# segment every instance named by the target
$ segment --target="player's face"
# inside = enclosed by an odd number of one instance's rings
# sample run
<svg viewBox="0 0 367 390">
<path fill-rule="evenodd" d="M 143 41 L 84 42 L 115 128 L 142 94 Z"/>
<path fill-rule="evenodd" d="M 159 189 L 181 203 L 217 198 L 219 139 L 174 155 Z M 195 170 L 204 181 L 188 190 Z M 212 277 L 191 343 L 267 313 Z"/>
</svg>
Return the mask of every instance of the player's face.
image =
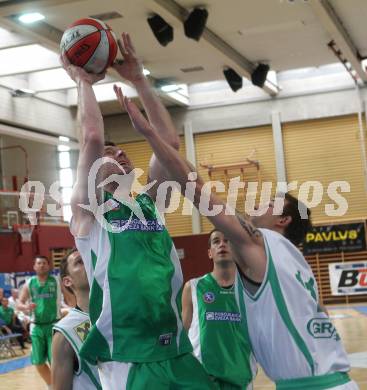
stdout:
<svg viewBox="0 0 367 390">
<path fill-rule="evenodd" d="M 6 308 L 8 307 L 8 304 L 9 302 L 7 298 L 2 298 L 1 301 L 2 306 Z"/>
<path fill-rule="evenodd" d="M 132 163 L 124 151 L 120 148 L 116 146 L 105 146 L 104 151 L 104 157 L 108 157 L 116 161 L 120 165 L 121 169 L 112 164 L 104 164 L 103 172 L 104 174 L 104 179 L 113 174 L 118 174 L 123 175 L 124 173 L 128 173 L 132 171 L 134 167 Z"/>
<path fill-rule="evenodd" d="M 11 292 L 12 297 L 15 299 L 19 298 L 18 297 L 18 290 L 14 289 L 12 289 Z"/>
<path fill-rule="evenodd" d="M 83 261 L 79 252 L 75 251 L 70 255 L 68 259 L 68 263 L 69 283 L 71 283 L 70 287 L 79 290 L 84 289 L 82 290 L 89 289 L 88 281 Z"/>
<path fill-rule="evenodd" d="M 251 221 L 255 227 L 259 228 L 274 229 L 276 226 L 281 216 L 277 215 L 273 215 L 274 209 L 274 200 L 272 200 L 267 204 L 259 205 L 258 209 L 264 210 L 266 211 L 262 213 L 262 215 L 257 216 L 253 216 L 251 217 Z"/>
<path fill-rule="evenodd" d="M 34 270 L 38 276 L 44 276 L 48 274 L 50 268 L 49 264 L 47 260 L 42 258 L 37 258 L 35 261 L 34 266 Z"/>
<path fill-rule="evenodd" d="M 211 235 L 211 244 L 208 252 L 209 258 L 211 258 L 214 263 L 224 262 L 224 261 L 228 262 L 233 262 L 232 254 L 228 239 L 224 236 L 223 232 L 215 231 Z"/>
</svg>

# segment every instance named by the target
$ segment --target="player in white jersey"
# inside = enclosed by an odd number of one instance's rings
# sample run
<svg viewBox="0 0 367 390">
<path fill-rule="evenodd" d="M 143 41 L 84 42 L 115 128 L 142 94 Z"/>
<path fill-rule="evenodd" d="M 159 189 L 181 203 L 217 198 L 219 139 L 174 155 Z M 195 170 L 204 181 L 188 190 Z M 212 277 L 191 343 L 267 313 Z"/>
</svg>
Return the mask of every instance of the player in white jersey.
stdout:
<svg viewBox="0 0 367 390">
<path fill-rule="evenodd" d="M 54 333 L 52 345 L 52 385 L 53 390 L 85 390 L 102 389 L 99 378 L 97 367 L 89 364 L 79 356 L 80 349 L 88 333 L 90 326 L 90 321 L 88 313 L 89 295 L 89 286 L 86 273 L 82 259 L 78 251 L 74 249 L 63 258 L 60 264 L 60 278 L 63 285 L 69 292 L 75 295 L 77 306 L 71 309 L 68 315 L 53 326 Z"/>
<path fill-rule="evenodd" d="M 125 97 L 120 88 L 116 93 L 120 103 L 125 107 L 135 128 L 147 139 L 160 162 L 167 168 L 172 180 L 179 182 L 183 196 L 194 192 L 191 198 L 195 206 L 205 213 L 213 224 L 228 237 L 235 252 L 235 258 L 240 272 L 253 282 L 262 284 L 254 294 L 239 279 L 237 285 L 237 301 L 246 320 L 243 332 L 248 332 L 255 357 L 267 374 L 276 384 L 278 389 L 355 389 L 359 387 L 347 376 L 350 368 L 347 356 L 336 330 L 329 318 L 321 309 L 318 300 L 317 285 L 311 269 L 297 247 L 304 237 L 307 229 L 311 224 L 309 219 L 310 213 L 303 204 L 289 194 L 277 194 L 277 205 L 283 203 L 280 212 L 273 212 L 274 200 L 264 207 L 258 217 L 248 218 L 235 214 L 220 198 L 209 192 L 208 188 L 192 166 L 158 136 L 156 130 L 141 113 L 135 104 Z M 195 191 L 185 191 L 189 176 L 191 182 L 195 181 Z M 306 210 L 306 219 L 301 217 Z"/>
</svg>

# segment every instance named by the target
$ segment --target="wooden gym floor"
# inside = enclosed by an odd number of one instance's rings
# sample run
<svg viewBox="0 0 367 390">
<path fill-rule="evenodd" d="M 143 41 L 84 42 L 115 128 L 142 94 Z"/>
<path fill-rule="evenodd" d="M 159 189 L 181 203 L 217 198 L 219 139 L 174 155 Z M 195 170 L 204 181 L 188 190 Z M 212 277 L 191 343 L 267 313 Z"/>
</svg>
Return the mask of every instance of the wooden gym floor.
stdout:
<svg viewBox="0 0 367 390">
<path fill-rule="evenodd" d="M 332 317 L 351 360 L 352 365 L 351 376 L 358 384 L 361 390 L 367 390 L 367 306 L 357 305 L 353 306 L 341 306 L 329 308 L 329 313 Z M 40 379 L 34 368 L 30 366 L 0 375 L 0 390 L 32 390 L 45 389 L 46 387 Z M 275 389 L 275 387 L 260 369 L 253 387 L 257 390 L 266 390 Z M 4 362 L 0 360 L 0 369 Z"/>
</svg>

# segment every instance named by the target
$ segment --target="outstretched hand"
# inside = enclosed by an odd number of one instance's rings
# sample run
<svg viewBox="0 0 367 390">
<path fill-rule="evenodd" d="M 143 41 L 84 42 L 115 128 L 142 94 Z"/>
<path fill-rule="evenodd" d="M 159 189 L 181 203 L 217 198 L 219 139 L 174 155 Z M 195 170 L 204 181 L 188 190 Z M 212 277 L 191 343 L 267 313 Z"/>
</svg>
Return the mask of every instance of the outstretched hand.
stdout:
<svg viewBox="0 0 367 390">
<path fill-rule="evenodd" d="M 141 62 L 137 56 L 129 34 L 124 32 L 121 36 L 121 41 L 120 39 L 117 41 L 121 54 L 123 57 L 123 61 L 119 60 L 116 60 L 113 67 L 119 74 L 122 78 L 134 84 L 144 78 L 143 67 Z"/>
<path fill-rule="evenodd" d="M 60 54 L 60 61 L 63 67 L 73 81 L 77 83 L 79 81 L 84 81 L 92 85 L 101 80 L 105 78 L 105 72 L 104 72 L 100 74 L 94 74 L 86 72 L 83 68 L 76 66 L 72 65 L 68 59 L 65 53 Z"/>
<path fill-rule="evenodd" d="M 119 102 L 121 107 L 125 108 L 135 129 L 145 137 L 155 132 L 153 128 L 148 121 L 144 116 L 136 105 L 129 99 L 123 95 L 121 88 L 114 84 L 114 91 Z"/>
</svg>

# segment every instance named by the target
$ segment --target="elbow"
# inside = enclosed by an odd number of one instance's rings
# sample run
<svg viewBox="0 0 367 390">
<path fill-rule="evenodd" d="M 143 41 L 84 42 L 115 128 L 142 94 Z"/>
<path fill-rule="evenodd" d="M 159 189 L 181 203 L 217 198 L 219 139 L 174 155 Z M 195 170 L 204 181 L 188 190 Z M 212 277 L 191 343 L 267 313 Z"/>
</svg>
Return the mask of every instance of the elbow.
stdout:
<svg viewBox="0 0 367 390">
<path fill-rule="evenodd" d="M 96 127 L 90 127 L 88 128 L 87 128 L 84 134 L 84 144 L 97 145 L 99 145 L 103 143 L 103 137 L 104 139 L 103 132 L 102 130 Z"/>
<path fill-rule="evenodd" d="M 176 134 L 174 135 L 168 140 L 167 140 L 169 145 L 174 148 L 174 149 L 179 150 L 180 146 L 180 137 Z"/>
</svg>

